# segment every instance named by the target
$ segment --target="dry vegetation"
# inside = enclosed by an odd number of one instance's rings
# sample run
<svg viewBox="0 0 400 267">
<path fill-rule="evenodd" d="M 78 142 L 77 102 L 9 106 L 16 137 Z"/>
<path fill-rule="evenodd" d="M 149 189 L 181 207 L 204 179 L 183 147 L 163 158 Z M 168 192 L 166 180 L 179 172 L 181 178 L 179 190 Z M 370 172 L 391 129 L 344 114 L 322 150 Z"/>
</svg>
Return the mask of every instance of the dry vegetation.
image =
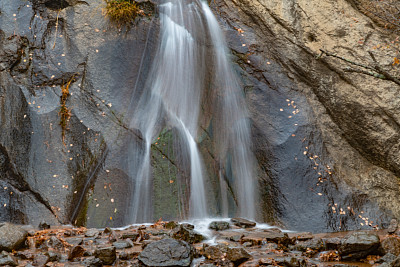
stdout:
<svg viewBox="0 0 400 267">
<path fill-rule="evenodd" d="M 109 18 L 112 23 L 119 27 L 132 23 L 140 12 L 140 10 L 136 1 L 132 0 L 106 0 L 106 7 L 104 10 L 105 15 Z"/>
<path fill-rule="evenodd" d="M 397 34 L 400 34 L 400 0 L 354 0 L 354 2 L 360 10 L 362 12 L 369 17 L 376 23 L 380 26 L 384 28 Z"/>
</svg>

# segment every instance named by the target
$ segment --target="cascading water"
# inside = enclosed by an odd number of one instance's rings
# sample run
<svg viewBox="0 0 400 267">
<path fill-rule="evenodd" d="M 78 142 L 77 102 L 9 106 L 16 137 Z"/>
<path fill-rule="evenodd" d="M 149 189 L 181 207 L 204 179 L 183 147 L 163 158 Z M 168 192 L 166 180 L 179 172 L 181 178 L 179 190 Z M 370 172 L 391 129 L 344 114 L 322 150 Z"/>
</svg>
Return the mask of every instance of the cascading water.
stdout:
<svg viewBox="0 0 400 267">
<path fill-rule="evenodd" d="M 255 218 L 255 206 L 254 179 L 252 174 L 253 164 L 253 157 L 250 151 L 250 134 L 242 91 L 229 63 L 224 39 L 217 21 L 206 3 L 195 0 L 176 0 L 166 2 L 160 5 L 160 43 L 152 63 L 140 100 L 136 102 L 130 127 L 139 131 L 143 139 L 142 144 L 131 144 L 130 173 L 134 181 L 134 189 L 131 214 L 132 222 L 142 222 L 154 220 L 152 213 L 152 177 L 151 154 L 152 144 L 162 129 L 174 129 L 174 133 L 179 136 L 181 143 L 179 147 L 188 166 L 181 166 L 182 170 L 189 167 L 190 183 L 184 191 L 189 193 L 189 207 L 184 216 L 192 218 L 204 218 L 219 214 L 210 214 L 210 202 L 220 202 L 219 215 L 228 215 L 228 210 L 235 210 L 236 215 Z M 206 91 L 217 97 L 212 97 L 212 118 L 215 152 L 219 162 L 219 169 L 216 175 L 220 177 L 219 186 L 220 196 L 218 200 L 207 201 L 210 197 L 206 188 L 208 177 L 198 145 L 199 120 L 203 115 L 202 109 Z M 228 188 L 234 190 L 235 208 L 229 207 Z"/>
</svg>

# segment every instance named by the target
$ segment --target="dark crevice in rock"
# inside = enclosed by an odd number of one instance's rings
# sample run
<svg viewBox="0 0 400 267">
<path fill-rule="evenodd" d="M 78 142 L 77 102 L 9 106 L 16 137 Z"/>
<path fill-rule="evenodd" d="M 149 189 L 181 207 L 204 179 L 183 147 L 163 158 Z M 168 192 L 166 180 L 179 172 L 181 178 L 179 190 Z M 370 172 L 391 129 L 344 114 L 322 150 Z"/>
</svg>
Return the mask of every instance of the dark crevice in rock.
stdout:
<svg viewBox="0 0 400 267">
<path fill-rule="evenodd" d="M 86 1 L 74 0 L 33 0 L 33 4 L 37 6 L 38 7 L 43 6 L 51 10 L 59 11 L 68 7 L 73 6 L 80 4 L 85 4 L 89 6 L 89 5 Z"/>
<path fill-rule="evenodd" d="M 75 179 L 75 183 L 74 187 L 79 193 L 74 196 L 71 201 L 70 209 L 68 215 L 72 224 L 81 226 L 86 224 L 87 195 L 89 190 L 94 184 L 99 173 L 107 157 L 109 151 L 107 148 L 106 144 L 104 144 L 98 157 L 93 155 L 89 155 L 90 160 L 89 165 L 89 170 L 84 170 L 84 166 L 80 166 L 78 170 L 76 171 L 77 175 L 77 179 Z"/>
<path fill-rule="evenodd" d="M 55 10 L 58 10 L 66 8 L 71 5 L 70 4 L 69 1 L 65 0 L 48 0 L 50 1 L 46 1 L 44 4 L 47 8 Z"/>
</svg>

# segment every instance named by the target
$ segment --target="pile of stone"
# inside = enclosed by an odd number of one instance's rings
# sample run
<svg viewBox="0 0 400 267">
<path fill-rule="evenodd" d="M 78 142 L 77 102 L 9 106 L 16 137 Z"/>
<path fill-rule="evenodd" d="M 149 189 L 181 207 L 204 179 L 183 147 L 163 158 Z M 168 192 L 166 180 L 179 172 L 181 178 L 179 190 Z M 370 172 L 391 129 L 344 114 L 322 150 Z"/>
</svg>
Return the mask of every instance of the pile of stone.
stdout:
<svg viewBox="0 0 400 267">
<path fill-rule="evenodd" d="M 28 226 L 20 226 L 7 223 L 0 224 L 0 266 L 64 266 L 68 265 L 85 266 L 101 266 L 105 265 L 132 266 L 238 266 L 244 267 L 255 266 L 319 266 L 323 263 L 329 263 L 329 266 L 353 266 L 341 263 L 340 260 L 351 261 L 356 265 L 361 262 L 381 267 L 400 266 L 400 240 L 397 221 L 393 221 L 389 229 L 382 231 L 357 231 L 346 233 L 320 234 L 302 233 L 286 233 L 276 228 L 264 229 L 257 228 L 255 223 L 241 218 L 235 218 L 230 221 L 215 221 L 208 225 L 214 236 L 213 243 L 206 242 L 204 236 L 196 232 L 193 225 L 173 222 L 159 222 L 150 226 L 132 226 L 124 230 L 75 228 L 68 226 L 36 230 Z"/>
</svg>

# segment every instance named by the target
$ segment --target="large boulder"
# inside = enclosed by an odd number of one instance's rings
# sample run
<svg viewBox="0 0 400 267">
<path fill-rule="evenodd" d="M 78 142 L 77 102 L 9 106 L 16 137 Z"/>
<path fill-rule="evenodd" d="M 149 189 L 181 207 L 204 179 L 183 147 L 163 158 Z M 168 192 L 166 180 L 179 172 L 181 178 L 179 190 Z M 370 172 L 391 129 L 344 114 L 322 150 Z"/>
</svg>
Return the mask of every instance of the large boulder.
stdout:
<svg viewBox="0 0 400 267">
<path fill-rule="evenodd" d="M 20 227 L 20 226 L 8 223 L 2 223 L 4 224 L 0 224 L 0 251 L 3 250 L 10 251 L 15 250 L 21 247 L 24 243 L 28 234 L 27 231 Z"/>
<path fill-rule="evenodd" d="M 167 238 L 159 241 L 154 242 L 146 246 L 145 248 L 139 256 L 140 262 L 146 266 L 190 266 L 193 258 L 193 249 L 191 245 L 184 241 Z"/>
<path fill-rule="evenodd" d="M 339 253 L 343 260 L 356 260 L 364 258 L 368 255 L 375 253 L 378 253 L 379 248 L 380 244 L 380 240 L 378 235 L 365 232 L 357 232 L 348 236 L 343 240 L 341 245 L 339 249 Z"/>
</svg>

